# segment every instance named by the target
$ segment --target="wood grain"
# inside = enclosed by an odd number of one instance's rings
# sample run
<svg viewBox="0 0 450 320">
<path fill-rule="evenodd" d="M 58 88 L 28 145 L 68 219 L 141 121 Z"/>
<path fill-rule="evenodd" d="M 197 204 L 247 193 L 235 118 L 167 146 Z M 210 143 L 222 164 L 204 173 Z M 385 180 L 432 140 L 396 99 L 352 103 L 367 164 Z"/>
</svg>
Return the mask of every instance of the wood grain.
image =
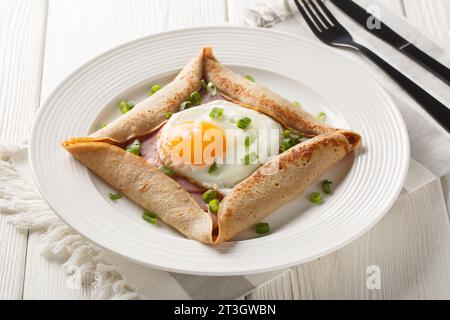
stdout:
<svg viewBox="0 0 450 320">
<path fill-rule="evenodd" d="M 448 217 L 450 181 L 450 175 L 441 180 L 447 197 L 445 199 L 439 180 L 412 194 L 404 196 L 377 226 L 361 238 L 345 248 L 325 257 L 292 269 L 290 273 L 291 279 L 290 286 L 281 285 L 279 281 L 268 284 L 256 290 L 247 299 L 284 298 L 292 294 L 293 299 L 443 299 L 450 299 L 450 285 L 447 278 L 450 267 L 450 246 Z M 426 1 L 405 0 L 405 2 L 385 0 L 383 4 L 398 14 L 407 13 L 415 15 L 409 19 L 420 27 L 436 15 L 442 15 L 439 3 L 428 6 Z M 380 266 L 382 274 L 382 290 L 370 290 L 366 288 L 366 268 L 371 264 Z M 447 26 L 441 23 L 428 26 L 428 32 L 441 35 L 446 32 Z M 417 12 L 426 8 L 427 14 Z"/>
<path fill-rule="evenodd" d="M 416 193 L 404 195 L 377 226 L 355 242 L 332 254 L 292 269 L 290 274 L 291 282 L 279 280 L 256 290 L 248 299 L 283 299 L 291 296 L 295 299 L 450 299 L 450 284 L 447 277 L 450 269 L 450 229 L 445 202 L 439 181 L 435 181 Z M 372 265 L 380 266 L 381 273 L 381 290 L 370 290 L 366 288 L 367 268 Z"/>
<path fill-rule="evenodd" d="M 1 0 L 0 8 L 0 141 L 20 142 L 27 138 L 33 116 L 40 102 L 44 100 L 60 81 L 79 66 L 101 52 L 127 41 L 152 33 L 177 27 L 187 27 L 201 24 L 242 23 L 242 11 L 251 0 L 49 0 L 47 17 L 47 0 Z M 292 269 L 248 295 L 247 299 L 393 299 L 450 298 L 448 275 L 450 268 L 450 210 L 450 175 L 412 194 L 404 196 L 378 225 L 357 241 L 330 255 Z M 67 289 L 65 272 L 58 261 L 48 260 L 38 254 L 39 233 L 30 234 L 27 251 L 27 235 L 19 233 L 0 216 L 0 299 L 92 299 L 89 286 L 75 290 Z M 408 19 L 440 41 L 448 42 L 450 6 L 447 0 L 380 0 L 398 14 L 406 14 Z M 365 287 L 368 265 L 377 265 L 381 267 L 382 290 L 369 290 Z M 40 89 L 43 68 L 42 91 Z"/>
<path fill-rule="evenodd" d="M 40 86 L 41 82 L 42 56 L 45 36 L 45 25 L 47 8 L 46 1 L 12 0 L 1 0 L 0 5 L 0 142 L 12 142 L 16 143 L 25 141 L 28 137 L 33 117 L 39 103 Z M 27 232 L 20 232 L 7 223 L 7 217 L 0 214 L 0 299 L 18 299 L 22 297 L 23 276 L 24 272 L 27 241 Z"/>
<path fill-rule="evenodd" d="M 132 0 L 49 0 L 49 6 L 47 36 L 45 52 L 44 70 L 42 84 L 42 102 L 66 76 L 82 64 L 99 54 L 122 43 L 157 32 L 180 27 L 188 27 L 201 25 L 220 24 L 226 22 L 226 6 L 225 1 L 219 0 L 212 1 L 208 0 Z M 39 240 L 38 235 L 32 235 L 29 240 L 26 272 L 25 273 L 24 298 L 29 299 L 88 299 L 92 297 L 88 287 L 78 290 L 71 290 L 66 287 L 66 275 L 59 263 L 50 261 L 38 254 Z M 150 52 L 148 59 L 152 59 Z"/>
<path fill-rule="evenodd" d="M 450 42 L 450 29 L 449 25 L 450 21 L 450 14 L 448 0 L 435 0 L 431 1 L 415 0 L 404 0 L 405 14 L 410 22 L 418 26 L 421 31 L 430 36 L 434 40 L 439 43 L 445 42 L 447 46 Z"/>
</svg>

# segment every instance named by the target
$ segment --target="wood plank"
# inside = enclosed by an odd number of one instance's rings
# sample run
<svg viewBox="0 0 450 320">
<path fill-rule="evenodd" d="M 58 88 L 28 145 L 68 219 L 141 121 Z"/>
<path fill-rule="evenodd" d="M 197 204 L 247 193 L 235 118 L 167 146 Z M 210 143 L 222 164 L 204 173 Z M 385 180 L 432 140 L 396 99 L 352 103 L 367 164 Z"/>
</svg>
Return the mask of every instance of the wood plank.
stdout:
<svg viewBox="0 0 450 320">
<path fill-rule="evenodd" d="M 325 257 L 292 269 L 290 273 L 290 282 L 278 280 L 262 286 L 249 295 L 246 299 L 265 299 L 273 298 L 282 299 L 291 296 L 295 299 L 382 299 L 405 298 L 446 298 L 450 296 L 449 281 L 449 254 L 450 250 L 449 227 L 445 204 L 439 182 L 435 182 L 414 194 L 402 198 L 384 219 L 371 231 L 349 246 Z M 382 274 L 382 289 L 373 291 L 366 288 L 367 267 L 373 264 L 380 265 Z M 383 4 L 398 14 L 404 14 L 403 5 L 400 1 L 382 0 Z M 234 2 L 229 7 L 230 20 L 239 21 L 233 14 L 241 14 L 244 6 Z"/>
<path fill-rule="evenodd" d="M 439 180 L 438 180 L 415 193 L 403 196 L 380 223 L 357 241 L 334 253 L 291 270 L 291 284 L 283 282 L 270 283 L 254 292 L 247 298 L 284 298 L 289 290 L 292 290 L 292 297 L 296 299 L 450 299 L 450 283 L 448 279 L 450 267 L 450 227 Z M 367 268 L 372 265 L 380 266 L 381 273 L 381 290 L 370 290 L 366 288 Z"/>
<path fill-rule="evenodd" d="M 28 137 L 34 113 L 38 105 L 41 79 L 42 55 L 45 36 L 45 25 L 47 9 L 46 1 L 10 0 L 2 0 L 0 6 L 0 142 L 7 142 L 16 143 L 25 141 Z M 23 281 L 27 243 L 27 232 L 20 232 L 7 223 L 6 215 L 0 215 L 0 299 L 20 299 L 22 295 Z"/>
<path fill-rule="evenodd" d="M 193 0 L 159 0 L 155 1 L 141 0 L 130 1 L 126 0 L 50 0 L 49 9 L 42 92 L 42 102 L 56 86 L 62 80 L 73 70 L 96 55 L 106 50 L 130 40 L 156 32 L 174 28 L 225 23 L 226 19 L 225 1 Z M 33 233 L 29 240 L 27 263 L 25 278 L 24 297 L 28 299 L 91 299 L 90 289 L 86 287 L 79 290 L 67 290 L 65 273 L 58 262 L 50 261 L 38 254 L 39 237 Z"/>
<path fill-rule="evenodd" d="M 84 285 L 79 288 L 73 288 L 69 289 L 67 285 L 67 276 L 61 265 L 65 261 L 54 258 L 43 257 L 40 253 L 39 244 L 40 232 L 34 232 L 29 235 L 28 243 L 27 260 L 25 276 L 25 284 L 23 294 L 23 299 L 28 300 L 42 299 L 61 300 L 78 300 L 91 298 L 91 287 L 88 285 Z"/>
<path fill-rule="evenodd" d="M 442 44 L 443 41 L 448 48 L 450 42 L 450 6 L 447 0 L 435 0 L 431 1 L 415 0 L 404 0 L 405 13 L 409 21 L 417 26 L 423 32 L 431 37 L 435 41 Z"/>
<path fill-rule="evenodd" d="M 226 23 L 225 0 L 212 1 L 204 0 L 155 0 L 151 1 L 143 0 L 68 0 L 62 1 L 50 0 L 45 66 L 42 91 L 43 101 L 59 83 L 72 71 L 95 56 L 109 49 L 124 43 L 153 33 L 176 28 Z"/>
</svg>

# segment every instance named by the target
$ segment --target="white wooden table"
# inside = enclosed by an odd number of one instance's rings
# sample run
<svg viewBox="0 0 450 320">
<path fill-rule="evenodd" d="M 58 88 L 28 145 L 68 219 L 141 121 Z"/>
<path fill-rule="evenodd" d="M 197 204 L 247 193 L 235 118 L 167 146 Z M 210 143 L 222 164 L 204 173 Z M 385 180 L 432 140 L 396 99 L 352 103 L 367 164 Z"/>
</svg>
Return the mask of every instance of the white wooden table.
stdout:
<svg viewBox="0 0 450 320">
<path fill-rule="evenodd" d="M 126 41 L 166 29 L 198 25 L 241 23 L 241 10 L 247 1 L 237 0 L 0 0 L 0 141 L 21 142 L 27 139 L 35 112 L 58 83 L 77 67 L 97 54 Z M 403 197 L 378 225 L 360 239 L 341 250 L 320 259 L 298 267 L 249 294 L 248 299 L 272 298 L 299 299 L 337 299 L 450 298 L 450 242 L 449 231 L 450 175 L 410 195 Z M 0 216 L 0 299 L 90 299 L 90 289 L 70 290 L 66 288 L 64 272 L 58 261 L 50 261 L 40 256 L 38 248 L 39 233 L 21 233 L 7 223 L 5 216 Z M 438 41 L 450 44 L 450 0 L 383 0 L 385 4 L 414 23 Z M 366 268 L 370 265 L 381 266 L 382 290 L 367 290 L 366 285 Z"/>
</svg>

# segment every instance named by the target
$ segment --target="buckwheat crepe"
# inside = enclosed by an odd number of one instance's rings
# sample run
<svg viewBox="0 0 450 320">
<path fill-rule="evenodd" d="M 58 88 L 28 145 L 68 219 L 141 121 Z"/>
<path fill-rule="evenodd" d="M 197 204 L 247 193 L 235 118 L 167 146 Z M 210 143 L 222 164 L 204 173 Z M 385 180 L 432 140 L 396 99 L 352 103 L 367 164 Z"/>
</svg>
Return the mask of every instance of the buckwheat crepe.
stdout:
<svg viewBox="0 0 450 320">
<path fill-rule="evenodd" d="M 231 239 L 239 233 L 257 223 L 282 206 L 295 199 L 327 170 L 360 146 L 361 140 L 359 135 L 351 131 L 334 128 L 321 122 L 263 86 L 251 82 L 222 66 L 214 57 L 210 47 L 202 50 L 180 73 L 170 84 L 106 127 L 85 138 L 73 138 L 63 143 L 63 147 L 94 173 L 121 193 L 145 209 L 153 212 L 163 221 L 176 229 L 186 237 L 208 244 L 217 244 Z M 190 92 L 199 89 L 202 77 L 213 82 L 222 94 L 248 108 L 253 109 L 272 117 L 286 127 L 300 131 L 315 137 L 294 147 L 278 156 L 255 171 L 252 175 L 235 186 L 232 191 L 222 199 L 216 220 L 212 218 L 176 181 L 142 158 L 124 150 L 125 144 L 136 138 L 145 136 L 160 127 L 166 120 L 164 116 L 165 112 L 177 112 L 181 102 L 187 100 Z M 267 174 L 267 169 L 277 168 L 272 174 Z"/>
</svg>

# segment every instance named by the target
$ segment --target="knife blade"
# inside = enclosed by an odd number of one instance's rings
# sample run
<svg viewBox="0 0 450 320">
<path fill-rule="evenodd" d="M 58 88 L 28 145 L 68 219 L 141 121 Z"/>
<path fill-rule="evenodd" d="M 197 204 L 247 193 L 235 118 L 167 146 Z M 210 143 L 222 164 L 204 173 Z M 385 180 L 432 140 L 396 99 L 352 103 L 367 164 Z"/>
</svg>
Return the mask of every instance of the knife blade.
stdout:
<svg viewBox="0 0 450 320">
<path fill-rule="evenodd" d="M 333 4 L 372 34 L 376 36 L 392 46 L 418 63 L 440 78 L 449 85 L 450 83 L 450 69 L 433 58 L 411 43 L 373 15 L 351 0 L 330 0 Z M 371 27 L 372 26 L 380 26 L 379 28 Z"/>
</svg>

